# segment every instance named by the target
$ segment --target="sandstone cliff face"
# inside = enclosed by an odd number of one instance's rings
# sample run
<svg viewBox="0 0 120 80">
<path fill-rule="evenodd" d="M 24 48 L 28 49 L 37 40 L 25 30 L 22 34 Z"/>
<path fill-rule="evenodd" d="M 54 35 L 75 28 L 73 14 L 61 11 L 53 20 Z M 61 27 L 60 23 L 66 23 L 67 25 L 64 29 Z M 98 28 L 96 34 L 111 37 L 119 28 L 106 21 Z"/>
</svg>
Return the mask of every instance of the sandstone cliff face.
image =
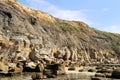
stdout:
<svg viewBox="0 0 120 80">
<path fill-rule="evenodd" d="M 1 62 L 7 65 L 10 63 L 16 63 L 19 61 L 33 61 L 35 62 L 40 60 L 43 59 L 47 62 L 48 60 L 48 63 L 55 62 L 61 63 L 64 62 L 72 61 L 80 65 L 86 64 L 107 63 L 119 63 L 120 49 L 120 36 L 119 34 L 115 34 L 99 31 L 91 28 L 86 24 L 82 22 L 70 21 L 61 20 L 54 17 L 46 13 L 30 9 L 17 2 L 16 0 L 0 0 L 0 58 Z"/>
</svg>

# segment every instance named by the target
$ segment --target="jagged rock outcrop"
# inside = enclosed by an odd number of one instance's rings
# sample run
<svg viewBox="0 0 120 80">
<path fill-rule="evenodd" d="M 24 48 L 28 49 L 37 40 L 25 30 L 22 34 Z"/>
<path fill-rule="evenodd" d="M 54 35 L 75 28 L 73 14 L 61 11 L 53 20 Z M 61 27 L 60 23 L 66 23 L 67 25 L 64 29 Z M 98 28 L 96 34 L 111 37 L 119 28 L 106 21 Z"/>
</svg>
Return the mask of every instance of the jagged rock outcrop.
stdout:
<svg viewBox="0 0 120 80">
<path fill-rule="evenodd" d="M 111 33 L 104 32 L 91 28 L 86 24 L 82 22 L 72 21 L 68 21 L 55 18 L 52 16 L 46 13 L 28 8 L 19 3 L 17 0 L 0 0 L 0 61 L 1 65 L 7 65 L 8 67 L 8 63 L 13 63 L 22 62 L 23 64 L 26 62 L 35 62 L 36 65 L 40 63 L 40 62 L 45 65 L 45 64 L 50 63 L 67 63 L 64 65 L 68 65 L 71 64 L 71 60 L 72 61 L 79 65 L 87 64 L 112 63 L 119 63 L 120 61 L 120 35 Z"/>
</svg>

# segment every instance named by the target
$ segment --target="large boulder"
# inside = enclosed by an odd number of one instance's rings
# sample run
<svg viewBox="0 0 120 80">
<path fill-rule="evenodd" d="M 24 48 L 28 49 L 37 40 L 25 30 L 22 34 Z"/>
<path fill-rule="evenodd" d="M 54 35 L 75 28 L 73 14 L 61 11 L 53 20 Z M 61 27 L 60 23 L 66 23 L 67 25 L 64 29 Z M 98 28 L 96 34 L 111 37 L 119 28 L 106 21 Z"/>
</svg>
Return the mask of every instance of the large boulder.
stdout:
<svg viewBox="0 0 120 80">
<path fill-rule="evenodd" d="M 16 67 L 16 64 L 14 63 L 10 63 L 8 64 L 9 70 L 9 72 L 13 72 Z"/>
<path fill-rule="evenodd" d="M 40 57 L 39 53 L 37 49 L 34 49 L 30 52 L 29 57 L 32 61 L 35 61 L 40 59 Z"/>
<path fill-rule="evenodd" d="M 0 71 L 4 72 L 8 72 L 8 66 L 4 64 L 1 62 L 0 63 Z"/>
<path fill-rule="evenodd" d="M 116 78 L 120 79 L 120 70 L 114 70 L 112 73 L 112 78 Z"/>
<path fill-rule="evenodd" d="M 35 68 L 36 66 L 37 65 L 33 62 L 28 62 L 27 64 L 26 62 L 26 67 Z"/>
<path fill-rule="evenodd" d="M 22 68 L 23 65 L 19 63 L 15 64 L 17 63 L 10 63 L 8 64 L 9 68 L 9 72 L 17 73 L 21 73 L 23 70 L 23 66 Z"/>
<path fill-rule="evenodd" d="M 47 74 L 52 74 L 57 75 L 66 74 L 65 65 L 63 64 L 50 64 L 46 66 L 47 72 L 46 70 L 44 71 L 46 75 Z"/>
<path fill-rule="evenodd" d="M 59 50 L 54 53 L 54 57 L 59 59 L 63 57 L 63 56 L 60 50 Z"/>
<path fill-rule="evenodd" d="M 36 72 L 43 72 L 45 67 L 44 64 L 40 63 L 36 66 L 35 71 Z"/>
<path fill-rule="evenodd" d="M 35 72 L 36 64 L 33 62 L 25 62 L 23 66 L 23 72 Z"/>
<path fill-rule="evenodd" d="M 19 61 L 26 61 L 26 58 L 24 56 L 20 55 L 17 57 L 18 62 Z"/>
</svg>

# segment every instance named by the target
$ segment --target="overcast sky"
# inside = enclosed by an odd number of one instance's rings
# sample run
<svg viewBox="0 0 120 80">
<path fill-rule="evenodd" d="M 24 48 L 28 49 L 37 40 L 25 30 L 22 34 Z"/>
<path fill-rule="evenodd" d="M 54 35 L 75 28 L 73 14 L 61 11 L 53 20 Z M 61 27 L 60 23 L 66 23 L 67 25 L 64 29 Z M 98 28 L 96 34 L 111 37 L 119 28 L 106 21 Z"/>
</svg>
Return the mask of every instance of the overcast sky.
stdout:
<svg viewBox="0 0 120 80">
<path fill-rule="evenodd" d="M 34 9 L 41 10 L 50 14 L 51 14 L 56 17 L 59 18 L 67 20 L 71 20 L 82 21 L 86 23 L 91 27 L 93 27 L 100 30 L 111 32 L 120 32 L 120 4 L 120 0 L 18 0 L 25 5 Z"/>
</svg>

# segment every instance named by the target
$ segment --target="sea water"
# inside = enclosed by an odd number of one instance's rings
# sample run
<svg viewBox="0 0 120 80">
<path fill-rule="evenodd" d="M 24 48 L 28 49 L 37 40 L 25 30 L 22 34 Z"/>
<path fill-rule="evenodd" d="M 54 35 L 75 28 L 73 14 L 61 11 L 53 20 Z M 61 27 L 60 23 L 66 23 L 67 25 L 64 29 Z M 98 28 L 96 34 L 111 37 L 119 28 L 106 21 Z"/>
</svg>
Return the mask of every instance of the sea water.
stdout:
<svg viewBox="0 0 120 80">
<path fill-rule="evenodd" d="M 69 71 L 66 75 L 62 75 L 55 77 L 57 78 L 53 78 L 39 79 L 42 80 L 91 80 L 91 77 L 94 76 L 95 73 L 85 72 L 81 72 Z M 21 73 L 23 74 L 19 74 L 12 76 L 0 76 L 0 80 L 32 80 L 31 75 L 34 73 Z M 120 80 L 120 79 L 103 79 L 106 80 Z"/>
</svg>

